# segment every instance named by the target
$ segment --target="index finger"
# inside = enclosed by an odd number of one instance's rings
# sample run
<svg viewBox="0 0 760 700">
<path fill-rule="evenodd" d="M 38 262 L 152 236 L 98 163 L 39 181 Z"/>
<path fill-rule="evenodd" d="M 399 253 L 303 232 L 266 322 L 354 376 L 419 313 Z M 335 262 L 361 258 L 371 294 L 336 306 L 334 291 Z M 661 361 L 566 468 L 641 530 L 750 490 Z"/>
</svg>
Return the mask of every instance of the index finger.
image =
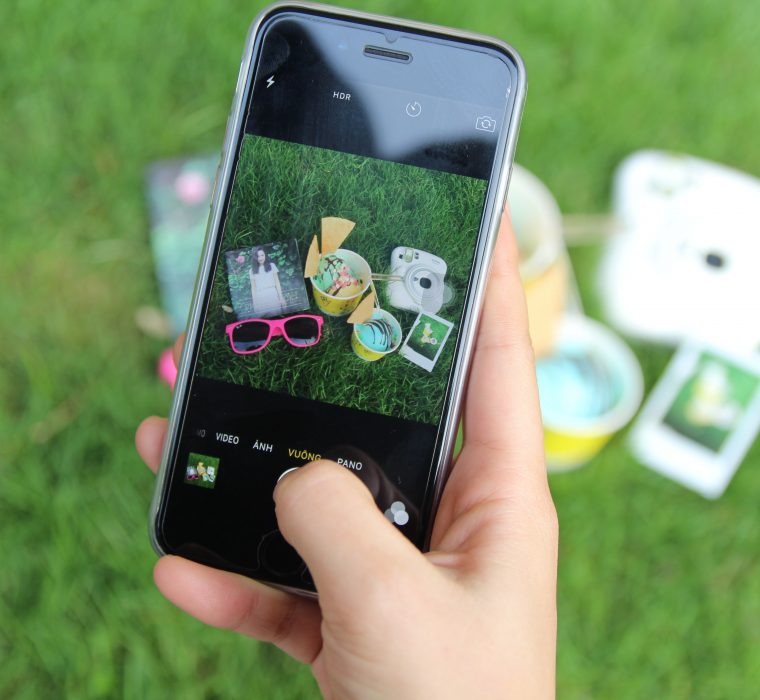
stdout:
<svg viewBox="0 0 760 700">
<path fill-rule="evenodd" d="M 536 380 L 534 356 L 528 328 L 528 318 L 525 297 L 519 272 L 519 254 L 509 215 L 505 213 L 502 220 L 492 262 L 492 269 L 476 342 L 467 396 L 465 423 L 467 443 L 471 445 L 482 445 L 529 458 L 542 454 L 542 428 Z"/>
<path fill-rule="evenodd" d="M 491 275 L 479 328 L 467 392 L 464 416 L 465 445 L 451 478 L 448 490 L 456 492 L 454 510 L 459 511 L 483 499 L 511 494 L 516 479 L 524 484 L 531 483 L 543 493 L 547 484 L 543 448 L 543 432 L 535 372 L 534 356 L 529 334 L 526 303 L 518 268 L 519 255 L 509 216 L 505 212 L 494 252 Z"/>
</svg>

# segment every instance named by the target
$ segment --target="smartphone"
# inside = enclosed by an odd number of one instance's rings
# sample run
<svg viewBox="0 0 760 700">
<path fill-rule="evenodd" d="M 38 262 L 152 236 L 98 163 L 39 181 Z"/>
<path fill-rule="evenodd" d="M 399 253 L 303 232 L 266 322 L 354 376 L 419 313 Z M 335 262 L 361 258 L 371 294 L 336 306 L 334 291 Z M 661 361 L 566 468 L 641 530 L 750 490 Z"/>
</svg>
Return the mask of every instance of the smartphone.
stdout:
<svg viewBox="0 0 760 700">
<path fill-rule="evenodd" d="M 225 139 L 151 515 L 151 537 L 156 550 L 239 573 L 292 591 L 315 591 L 306 565 L 278 531 L 271 494 L 282 472 L 317 458 L 331 458 L 366 482 L 383 514 L 416 546 L 425 549 L 454 448 L 462 396 L 497 229 L 505 201 L 526 86 L 524 66 L 515 50 L 495 39 L 429 25 L 307 3 L 285 3 L 267 8 L 253 23 L 246 44 Z"/>
</svg>

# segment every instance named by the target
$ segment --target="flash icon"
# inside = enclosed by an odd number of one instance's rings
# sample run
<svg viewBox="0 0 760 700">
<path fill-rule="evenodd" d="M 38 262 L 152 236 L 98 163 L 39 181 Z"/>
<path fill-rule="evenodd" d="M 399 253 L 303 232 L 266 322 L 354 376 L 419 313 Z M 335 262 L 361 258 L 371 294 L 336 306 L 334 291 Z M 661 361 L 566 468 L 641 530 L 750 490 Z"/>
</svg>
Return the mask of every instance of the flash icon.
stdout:
<svg viewBox="0 0 760 700">
<path fill-rule="evenodd" d="M 274 75 L 273 75 L 268 78 L 267 79 L 267 89 L 271 87 L 274 83 L 275 82 L 274 77 Z"/>
</svg>

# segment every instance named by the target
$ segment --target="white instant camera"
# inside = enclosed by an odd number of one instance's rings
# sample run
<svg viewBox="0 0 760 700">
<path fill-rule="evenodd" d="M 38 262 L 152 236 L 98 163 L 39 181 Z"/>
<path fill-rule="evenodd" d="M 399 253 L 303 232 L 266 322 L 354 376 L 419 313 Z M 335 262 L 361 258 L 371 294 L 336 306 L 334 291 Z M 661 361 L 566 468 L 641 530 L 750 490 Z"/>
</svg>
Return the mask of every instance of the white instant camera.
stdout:
<svg viewBox="0 0 760 700">
<path fill-rule="evenodd" d="M 688 337 L 701 339 L 739 350 L 754 350 L 760 346 L 760 317 L 757 312 L 760 295 L 760 179 L 717 164 L 689 156 L 658 151 L 640 151 L 625 159 L 616 173 L 614 195 L 615 213 L 622 230 L 610 240 L 600 271 L 601 295 L 608 318 L 617 327 L 631 336 L 674 345 Z"/>
<path fill-rule="evenodd" d="M 389 302 L 394 308 L 436 314 L 444 303 L 444 282 L 447 266 L 444 260 L 428 252 L 401 246 L 394 249 L 391 254 L 391 275 L 387 290 Z"/>
</svg>

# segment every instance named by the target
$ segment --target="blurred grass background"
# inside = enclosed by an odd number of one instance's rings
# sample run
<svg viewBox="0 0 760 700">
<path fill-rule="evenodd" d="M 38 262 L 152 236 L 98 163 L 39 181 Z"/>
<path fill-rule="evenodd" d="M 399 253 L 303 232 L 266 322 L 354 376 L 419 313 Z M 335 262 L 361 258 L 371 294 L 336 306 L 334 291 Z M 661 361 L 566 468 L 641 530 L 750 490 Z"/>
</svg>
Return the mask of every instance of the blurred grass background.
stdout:
<svg viewBox="0 0 760 700">
<path fill-rule="evenodd" d="M 167 411 L 169 392 L 155 379 L 154 364 L 162 345 L 139 334 L 133 319 L 137 306 L 158 301 L 147 241 L 143 181 L 145 164 L 159 158 L 202 152 L 220 146 L 246 28 L 262 4 L 232 0 L 166 1 L 9 0 L 0 5 L 0 549 L 0 698 L 209 697 L 301 698 L 317 696 L 308 672 L 267 646 L 204 627 L 166 604 L 153 587 L 146 518 L 153 478 L 140 464 L 132 445 L 133 428 L 143 415 Z M 619 436 L 591 466 L 551 480 L 562 527 L 559 602 L 558 688 L 560 698 L 752 698 L 760 684 L 760 553 L 758 444 L 722 500 L 712 504 L 634 464 Z M 607 211 L 613 167 L 631 150 L 649 146 L 689 152 L 760 174 L 760 53 L 757 49 L 760 6 L 751 0 L 647 0 L 637 3 L 588 0 L 535 0 L 531 3 L 370 0 L 354 7 L 498 34 L 520 48 L 528 66 L 531 85 L 517 159 L 546 182 L 567 213 Z M 595 312 L 594 268 L 599 250 L 587 246 L 572 253 L 588 310 Z M 670 353 L 637 345 L 650 387 Z"/>
</svg>

